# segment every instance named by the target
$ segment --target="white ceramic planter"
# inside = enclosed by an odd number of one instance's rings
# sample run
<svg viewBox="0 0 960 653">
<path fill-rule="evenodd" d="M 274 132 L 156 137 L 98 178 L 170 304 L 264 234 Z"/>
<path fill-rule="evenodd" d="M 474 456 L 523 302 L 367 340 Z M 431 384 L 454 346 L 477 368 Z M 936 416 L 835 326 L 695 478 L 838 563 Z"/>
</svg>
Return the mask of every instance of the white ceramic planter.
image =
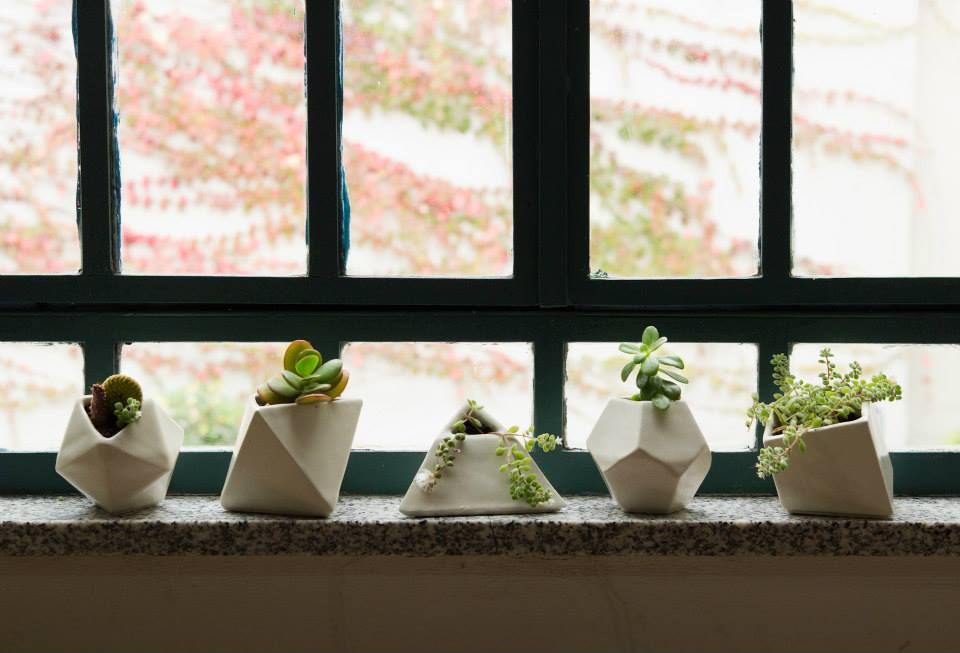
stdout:
<svg viewBox="0 0 960 653">
<path fill-rule="evenodd" d="M 360 399 L 339 399 L 333 402 L 302 405 L 294 404 L 259 406 L 251 396 L 247 404 L 220 500 L 224 508 L 235 511 L 328 517 L 336 506 L 362 405 Z"/>
<path fill-rule="evenodd" d="M 600 470 L 612 497 L 625 512 L 665 514 L 683 509 L 693 497 L 706 476 L 711 464 L 711 452 L 687 404 L 683 401 L 673 402 L 665 412 L 656 408 L 650 403 L 614 397 L 609 401 L 588 438 L 587 447 Z"/>
<path fill-rule="evenodd" d="M 506 460 L 495 455 L 495 451 L 502 441 L 498 435 L 467 435 L 453 468 L 448 469 L 431 492 L 425 492 L 413 481 L 400 504 L 400 512 L 411 517 L 513 514 L 555 512 L 566 504 L 534 462 L 531 470 L 553 497 L 547 502 L 533 507 L 522 501 L 513 500 L 509 495 L 509 476 L 498 469 Z M 435 452 L 438 443 L 449 434 L 453 423 L 462 418 L 468 408 L 466 404 L 447 424 L 431 445 L 419 470 L 432 470 L 436 462 Z M 489 430 L 503 430 L 502 426 L 484 410 L 475 414 Z M 509 438 L 511 442 L 519 444 L 515 438 Z"/>
<path fill-rule="evenodd" d="M 806 444 L 806 452 L 796 451 L 790 455 L 788 468 L 773 477 L 782 506 L 790 513 L 885 518 L 893 516 L 893 469 L 882 432 L 882 409 L 877 405 L 864 404 L 862 417 L 857 420 L 807 431 L 803 437 Z M 782 436 L 772 436 L 774 423 L 767 423 L 763 446 L 782 446 Z"/>
<path fill-rule="evenodd" d="M 183 429 L 167 415 L 159 405 L 149 399 L 143 401 L 140 419 L 124 428 L 110 438 L 102 436 L 92 424 L 86 410 L 90 400 L 88 395 L 75 403 L 55 464 L 56 471 L 82 493 L 104 509 L 112 513 L 128 512 L 156 505 L 164 499 L 183 439 Z"/>
</svg>

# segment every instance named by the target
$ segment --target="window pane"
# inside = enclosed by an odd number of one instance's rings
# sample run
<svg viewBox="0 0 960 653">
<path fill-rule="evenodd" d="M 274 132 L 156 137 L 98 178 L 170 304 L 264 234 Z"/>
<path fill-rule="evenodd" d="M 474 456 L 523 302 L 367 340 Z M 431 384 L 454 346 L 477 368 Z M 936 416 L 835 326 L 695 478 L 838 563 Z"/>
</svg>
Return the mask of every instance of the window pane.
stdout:
<svg viewBox="0 0 960 653">
<path fill-rule="evenodd" d="M 0 449 L 23 450 L 58 450 L 74 403 L 84 394 L 83 359 L 81 346 L 74 344 L 0 343 L 0 389 L 4 398 L 0 412 Z"/>
<path fill-rule="evenodd" d="M 0 274 L 43 274 L 76 273 L 81 265 L 76 213 L 77 145 L 76 108 L 76 68 L 71 27 L 71 0 L 29 0 L 0 3 L 0 176 Z"/>
<path fill-rule="evenodd" d="M 137 343 L 122 347 L 121 368 L 140 382 L 145 397 L 156 399 L 185 430 L 184 446 L 230 445 L 234 442 L 247 399 L 255 393 L 256 386 L 280 371 L 286 343 L 253 343 L 224 342 L 220 343 Z"/>
<path fill-rule="evenodd" d="M 960 445 L 960 423 L 956 421 L 954 381 L 956 371 L 960 365 L 960 347 L 953 345 L 824 344 L 794 344 L 791 357 L 791 369 L 794 374 L 814 383 L 819 383 L 818 375 L 821 367 L 817 362 L 821 348 L 828 347 L 833 351 L 840 372 L 845 373 L 852 359 L 860 362 L 867 377 L 881 372 L 895 379 L 903 387 L 903 400 L 884 404 L 885 436 L 888 447 L 893 450 L 941 448 Z"/>
<path fill-rule="evenodd" d="M 601 0 L 590 2 L 590 204 L 591 226 L 590 265 L 594 276 L 638 278 L 663 277 L 738 277 L 755 275 L 758 269 L 760 93 L 761 53 L 759 0 Z"/>
<path fill-rule="evenodd" d="M 818 3 L 796 3 L 793 167 L 794 189 L 794 274 L 801 276 L 947 276 L 960 274 L 960 259 L 954 255 L 960 244 L 960 196 L 955 192 L 960 159 L 960 78 L 960 3 L 931 0 L 887 2 L 832 0 Z"/>
<path fill-rule="evenodd" d="M 342 0 L 344 43 L 344 101 L 343 154 L 352 207 L 351 244 L 346 272 L 353 275 L 426 276 L 509 276 L 512 272 L 512 119 L 511 8 L 509 0 Z"/>
<path fill-rule="evenodd" d="M 533 372 L 532 349 L 527 343 L 502 343 L 498 344 L 417 342 L 393 343 L 359 342 L 347 345 L 343 352 L 344 365 L 351 371 L 350 396 L 363 399 L 364 403 L 354 444 L 356 449 L 402 450 L 426 450 L 446 423 L 468 398 L 477 400 L 505 426 L 516 424 L 525 429 L 532 421 L 533 395 Z"/>
<path fill-rule="evenodd" d="M 688 403 L 712 450 L 744 450 L 755 446 L 755 430 L 745 427 L 745 413 L 750 404 L 750 397 L 757 387 L 757 350 L 754 345 L 726 343 L 671 343 L 663 349 L 683 358 L 686 367 L 683 372 L 691 382 L 683 387 L 682 399 Z M 628 397 L 636 392 L 632 377 L 629 384 L 620 381 L 620 371 L 626 361 L 625 355 L 618 351 L 618 343 L 570 343 L 568 347 L 565 391 L 567 448 L 585 449 L 587 439 L 609 399 L 615 397 Z"/>
<path fill-rule="evenodd" d="M 138 274 L 270 275 L 303 274 L 306 269 L 305 220 L 305 130 L 303 0 L 194 0 L 185 3 L 162 0 L 113 1 L 119 66 L 117 94 L 120 116 L 124 272 Z"/>
</svg>

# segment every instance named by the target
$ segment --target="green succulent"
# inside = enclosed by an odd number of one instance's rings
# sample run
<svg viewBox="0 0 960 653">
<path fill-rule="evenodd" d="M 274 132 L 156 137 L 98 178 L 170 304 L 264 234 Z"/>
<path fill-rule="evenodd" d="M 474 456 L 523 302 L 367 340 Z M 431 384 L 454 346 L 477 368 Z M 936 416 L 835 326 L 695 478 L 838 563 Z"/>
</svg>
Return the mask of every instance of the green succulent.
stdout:
<svg viewBox="0 0 960 653">
<path fill-rule="evenodd" d="M 138 382 L 129 376 L 121 374 L 110 375 L 102 384 L 94 384 L 91 389 L 91 400 L 87 410 L 92 424 L 104 437 L 111 437 L 123 428 L 141 417 L 142 391 Z"/>
<path fill-rule="evenodd" d="M 295 403 L 300 405 L 333 401 L 341 396 L 350 378 L 349 372 L 344 369 L 341 359 L 331 359 L 325 362 L 321 354 L 306 340 L 297 340 L 289 344 L 283 356 L 283 369 L 280 374 L 273 376 L 257 388 L 257 400 L 260 405 L 271 405 Z"/>
<path fill-rule="evenodd" d="M 635 401 L 650 401 L 657 409 L 666 410 L 672 402 L 680 399 L 682 391 L 680 384 L 688 384 L 688 379 L 677 370 L 684 369 L 684 362 L 679 356 L 655 353 L 669 340 L 665 337 L 661 337 L 656 327 L 651 325 L 644 329 L 641 343 L 620 343 L 619 350 L 631 357 L 621 371 L 621 381 L 626 382 L 634 371 L 637 370 L 635 381 L 638 392 L 629 398 Z"/>
</svg>

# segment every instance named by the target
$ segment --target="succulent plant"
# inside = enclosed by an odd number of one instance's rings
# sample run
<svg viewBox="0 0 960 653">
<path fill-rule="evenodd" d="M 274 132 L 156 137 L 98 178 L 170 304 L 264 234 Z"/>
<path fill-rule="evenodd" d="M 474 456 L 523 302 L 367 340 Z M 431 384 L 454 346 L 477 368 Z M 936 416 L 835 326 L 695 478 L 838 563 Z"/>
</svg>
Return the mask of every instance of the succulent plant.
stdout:
<svg viewBox="0 0 960 653">
<path fill-rule="evenodd" d="M 684 362 L 679 356 L 654 353 L 669 340 L 665 337 L 661 337 L 656 327 L 651 325 L 645 328 L 640 343 L 621 343 L 619 347 L 621 352 L 628 354 L 631 358 L 621 371 L 621 379 L 624 383 L 639 365 L 635 381 L 639 392 L 629 398 L 636 401 L 651 401 L 656 408 L 666 411 L 672 401 L 680 400 L 682 390 L 679 384 L 688 384 L 687 378 L 676 370 L 684 369 Z"/>
<path fill-rule="evenodd" d="M 349 372 L 344 369 L 340 359 L 331 359 L 325 362 L 321 354 L 306 340 L 296 340 L 289 344 L 283 356 L 283 369 L 281 373 L 272 377 L 258 387 L 256 398 L 259 405 L 270 405 L 296 403 L 300 405 L 333 401 L 341 396 L 350 378 Z"/>
<path fill-rule="evenodd" d="M 111 437 L 129 424 L 139 419 L 141 415 L 142 391 L 139 383 L 130 376 L 119 374 L 109 376 L 102 384 L 93 384 L 91 391 L 91 400 L 88 407 L 88 414 L 94 427 L 105 437 Z"/>
</svg>

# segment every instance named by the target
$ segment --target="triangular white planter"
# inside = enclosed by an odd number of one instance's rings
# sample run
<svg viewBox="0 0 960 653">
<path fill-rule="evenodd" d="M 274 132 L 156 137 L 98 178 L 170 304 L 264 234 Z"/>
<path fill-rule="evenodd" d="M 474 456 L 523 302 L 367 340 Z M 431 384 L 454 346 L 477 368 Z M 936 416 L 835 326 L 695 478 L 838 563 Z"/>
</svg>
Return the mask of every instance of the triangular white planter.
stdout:
<svg viewBox="0 0 960 653">
<path fill-rule="evenodd" d="M 609 401 L 588 438 L 587 447 L 601 472 L 612 497 L 625 512 L 664 514 L 683 509 L 694 496 L 709 471 L 712 459 L 710 449 L 685 401 L 673 402 L 666 411 L 655 408 L 651 402 L 614 398 Z"/>
<path fill-rule="evenodd" d="M 128 512 L 156 505 L 164 500 L 183 439 L 183 429 L 167 415 L 159 405 L 149 399 L 143 401 L 141 418 L 109 438 L 100 434 L 90 421 L 86 408 L 90 400 L 89 396 L 76 400 L 56 461 L 55 470 L 82 493 L 104 509 L 112 513 Z"/>
<path fill-rule="evenodd" d="M 362 405 L 360 399 L 339 399 L 333 402 L 302 405 L 296 404 L 261 406 L 251 397 L 247 403 L 221 497 L 222 507 L 233 511 L 328 517 L 336 507 Z"/>
<path fill-rule="evenodd" d="M 446 470 L 434 489 L 427 494 L 413 481 L 400 504 L 400 512 L 411 517 L 485 515 L 556 512 L 566 505 L 534 461 L 531 471 L 553 497 L 547 502 L 531 508 L 526 502 L 510 499 L 508 474 L 498 472 L 505 459 L 495 455 L 495 451 L 502 441 L 498 435 L 467 435 L 453 468 Z M 435 451 L 438 443 L 449 434 L 453 423 L 462 418 L 469 406 L 465 405 L 448 423 L 431 445 L 419 470 L 432 470 L 436 462 Z M 481 410 L 475 414 L 490 430 L 503 430 L 502 426 L 486 412 Z M 509 438 L 513 442 L 519 444 L 515 438 Z"/>
<path fill-rule="evenodd" d="M 893 468 L 882 432 L 882 410 L 879 405 L 864 404 L 861 419 L 807 431 L 803 436 L 807 451 L 790 453 L 788 468 L 773 477 L 782 506 L 791 514 L 805 514 L 889 518 L 894 514 L 893 497 Z M 764 446 L 777 446 L 782 444 L 782 437 L 770 435 L 775 425 L 772 419 L 767 425 L 764 437 Z"/>
</svg>

